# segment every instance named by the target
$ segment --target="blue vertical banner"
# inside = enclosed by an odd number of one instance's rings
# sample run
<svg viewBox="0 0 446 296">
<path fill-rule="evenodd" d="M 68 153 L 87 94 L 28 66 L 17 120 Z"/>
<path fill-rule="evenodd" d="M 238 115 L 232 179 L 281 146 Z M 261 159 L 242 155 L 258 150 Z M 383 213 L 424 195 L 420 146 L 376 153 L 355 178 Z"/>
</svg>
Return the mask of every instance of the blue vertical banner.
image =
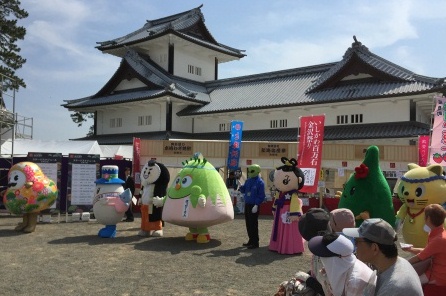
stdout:
<svg viewBox="0 0 446 296">
<path fill-rule="evenodd" d="M 239 163 L 241 147 L 242 137 L 243 122 L 241 121 L 231 121 L 231 128 L 229 148 L 227 164 L 228 169 L 231 170 L 237 170 L 239 167 Z"/>
</svg>

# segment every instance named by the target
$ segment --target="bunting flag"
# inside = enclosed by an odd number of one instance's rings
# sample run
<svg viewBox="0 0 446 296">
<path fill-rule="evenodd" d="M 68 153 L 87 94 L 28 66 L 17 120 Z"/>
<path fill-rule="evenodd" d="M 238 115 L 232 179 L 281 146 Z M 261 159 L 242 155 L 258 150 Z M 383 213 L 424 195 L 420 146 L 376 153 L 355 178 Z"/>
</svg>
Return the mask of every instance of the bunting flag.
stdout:
<svg viewBox="0 0 446 296">
<path fill-rule="evenodd" d="M 446 166 L 446 115 L 445 111 L 446 103 L 446 97 L 435 97 L 436 104 L 435 109 L 433 114 L 434 120 L 432 131 L 431 141 L 431 145 L 429 153 L 429 164 L 441 164 L 442 166 Z"/>
<path fill-rule="evenodd" d="M 305 182 L 303 188 L 299 191 L 307 193 L 318 193 L 318 188 L 319 174 L 321 166 L 322 152 L 322 148 L 324 133 L 324 127 L 325 115 L 319 115 L 317 116 L 308 116 L 300 118 L 300 136 L 298 146 L 298 167 L 304 172 L 305 178 Z"/>
<path fill-rule="evenodd" d="M 135 188 L 141 188 L 140 170 L 141 170 L 140 162 L 140 158 L 141 142 L 140 138 L 133 138 L 133 153 L 132 170 L 135 182 Z"/>
<path fill-rule="evenodd" d="M 231 128 L 229 148 L 227 163 L 227 166 L 229 170 L 237 170 L 239 167 L 239 163 L 241 147 L 242 136 L 243 122 L 241 121 L 231 121 Z"/>
<path fill-rule="evenodd" d="M 430 137 L 427 135 L 420 135 L 418 141 L 418 165 L 423 166 L 421 167 L 426 167 L 427 165 L 428 160 L 429 156 L 429 143 Z"/>
</svg>

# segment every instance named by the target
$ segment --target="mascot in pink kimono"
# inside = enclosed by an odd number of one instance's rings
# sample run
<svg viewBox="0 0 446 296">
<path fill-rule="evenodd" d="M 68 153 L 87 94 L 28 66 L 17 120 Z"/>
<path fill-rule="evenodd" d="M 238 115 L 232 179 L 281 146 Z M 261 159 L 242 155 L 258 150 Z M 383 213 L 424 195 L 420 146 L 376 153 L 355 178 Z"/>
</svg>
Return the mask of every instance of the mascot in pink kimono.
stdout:
<svg viewBox="0 0 446 296">
<path fill-rule="evenodd" d="M 269 246 L 269 250 L 277 252 L 281 254 L 301 254 L 304 250 L 304 241 L 299 231 L 298 224 L 299 217 L 302 215 L 302 202 L 298 197 L 298 190 L 302 188 L 304 184 L 304 174 L 302 170 L 297 167 L 297 162 L 294 158 L 290 159 L 282 156 L 281 161 L 284 164 L 274 170 L 273 183 L 277 190 L 272 209 L 274 217 L 274 221 Z"/>
</svg>

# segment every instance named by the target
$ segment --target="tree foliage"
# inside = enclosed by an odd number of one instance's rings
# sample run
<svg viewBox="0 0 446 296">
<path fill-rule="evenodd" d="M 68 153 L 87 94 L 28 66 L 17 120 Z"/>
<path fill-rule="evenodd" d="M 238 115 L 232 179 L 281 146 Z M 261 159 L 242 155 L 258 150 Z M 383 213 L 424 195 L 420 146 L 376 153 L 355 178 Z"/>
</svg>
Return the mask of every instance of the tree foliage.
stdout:
<svg viewBox="0 0 446 296">
<path fill-rule="evenodd" d="M 0 0 L 0 73 L 13 79 L 17 83 L 5 86 L 10 89 L 14 89 L 18 90 L 19 87 L 26 87 L 25 81 L 15 75 L 15 70 L 20 69 L 27 60 L 19 55 L 21 50 L 16 44 L 18 40 L 23 40 L 26 33 L 26 28 L 17 25 L 18 20 L 28 17 L 28 12 L 20 8 L 21 3 L 17 0 Z"/>
<path fill-rule="evenodd" d="M 82 126 L 83 122 L 85 122 L 89 119 L 93 119 L 94 117 L 94 113 L 79 112 L 75 112 L 71 114 L 70 115 L 70 116 L 74 123 L 76 123 L 78 127 Z M 94 135 L 94 125 L 92 125 L 91 127 L 90 125 L 89 131 L 86 136 L 90 136 Z"/>
</svg>

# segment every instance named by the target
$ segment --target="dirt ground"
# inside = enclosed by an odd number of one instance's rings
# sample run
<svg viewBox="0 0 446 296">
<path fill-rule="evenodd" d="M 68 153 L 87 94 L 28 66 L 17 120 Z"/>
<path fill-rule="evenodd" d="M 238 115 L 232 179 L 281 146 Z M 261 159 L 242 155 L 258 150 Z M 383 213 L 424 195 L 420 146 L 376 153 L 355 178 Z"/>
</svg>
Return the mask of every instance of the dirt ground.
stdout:
<svg viewBox="0 0 446 296">
<path fill-rule="evenodd" d="M 102 225 L 92 221 L 66 223 L 63 215 L 59 224 L 57 216 L 52 216 L 52 223 L 38 223 L 35 233 L 25 234 L 14 231 L 14 227 L 22 219 L 5 213 L 0 213 L 0 240 L 1 244 L 0 269 L 0 295 L 274 295 L 280 283 L 293 276 L 297 270 L 308 270 L 311 254 L 307 250 L 302 256 L 292 255 L 282 255 L 269 251 L 267 247 L 272 225 L 272 216 L 262 216 L 259 220 L 259 230 L 261 235 L 260 248 L 251 251 L 241 246 L 247 239 L 243 215 L 237 215 L 233 221 L 210 228 L 211 240 L 208 244 L 199 244 L 184 240 L 187 228 L 166 223 L 163 238 L 143 238 L 137 236 L 141 219 L 136 215 L 135 222 L 119 222 L 117 237 L 113 239 L 99 238 L 97 234 Z"/>
<path fill-rule="evenodd" d="M 104 226 L 93 221 L 85 222 L 65 222 L 65 216 L 61 217 L 60 224 L 57 216 L 52 216 L 52 223 L 38 223 L 35 233 L 25 234 L 13 230 L 21 218 L 5 213 L 0 213 L 0 244 L 1 248 L 0 265 L 0 295 L 7 295 L 207 295 L 274 295 L 282 281 L 289 279 L 299 270 L 308 271 L 311 254 L 307 249 L 301 256 L 293 255 L 283 255 L 267 250 L 272 224 L 272 216 L 262 216 L 259 220 L 260 248 L 252 250 L 247 249 L 241 246 L 247 239 L 243 215 L 237 215 L 233 221 L 210 228 L 211 240 L 207 245 L 184 240 L 187 228 L 166 223 L 163 238 L 144 238 L 136 236 L 140 225 L 140 218 L 137 214 L 134 222 L 119 222 L 117 237 L 113 239 L 99 238 L 96 233 Z M 400 251 L 400 255 L 407 258 L 407 253 Z"/>
</svg>

